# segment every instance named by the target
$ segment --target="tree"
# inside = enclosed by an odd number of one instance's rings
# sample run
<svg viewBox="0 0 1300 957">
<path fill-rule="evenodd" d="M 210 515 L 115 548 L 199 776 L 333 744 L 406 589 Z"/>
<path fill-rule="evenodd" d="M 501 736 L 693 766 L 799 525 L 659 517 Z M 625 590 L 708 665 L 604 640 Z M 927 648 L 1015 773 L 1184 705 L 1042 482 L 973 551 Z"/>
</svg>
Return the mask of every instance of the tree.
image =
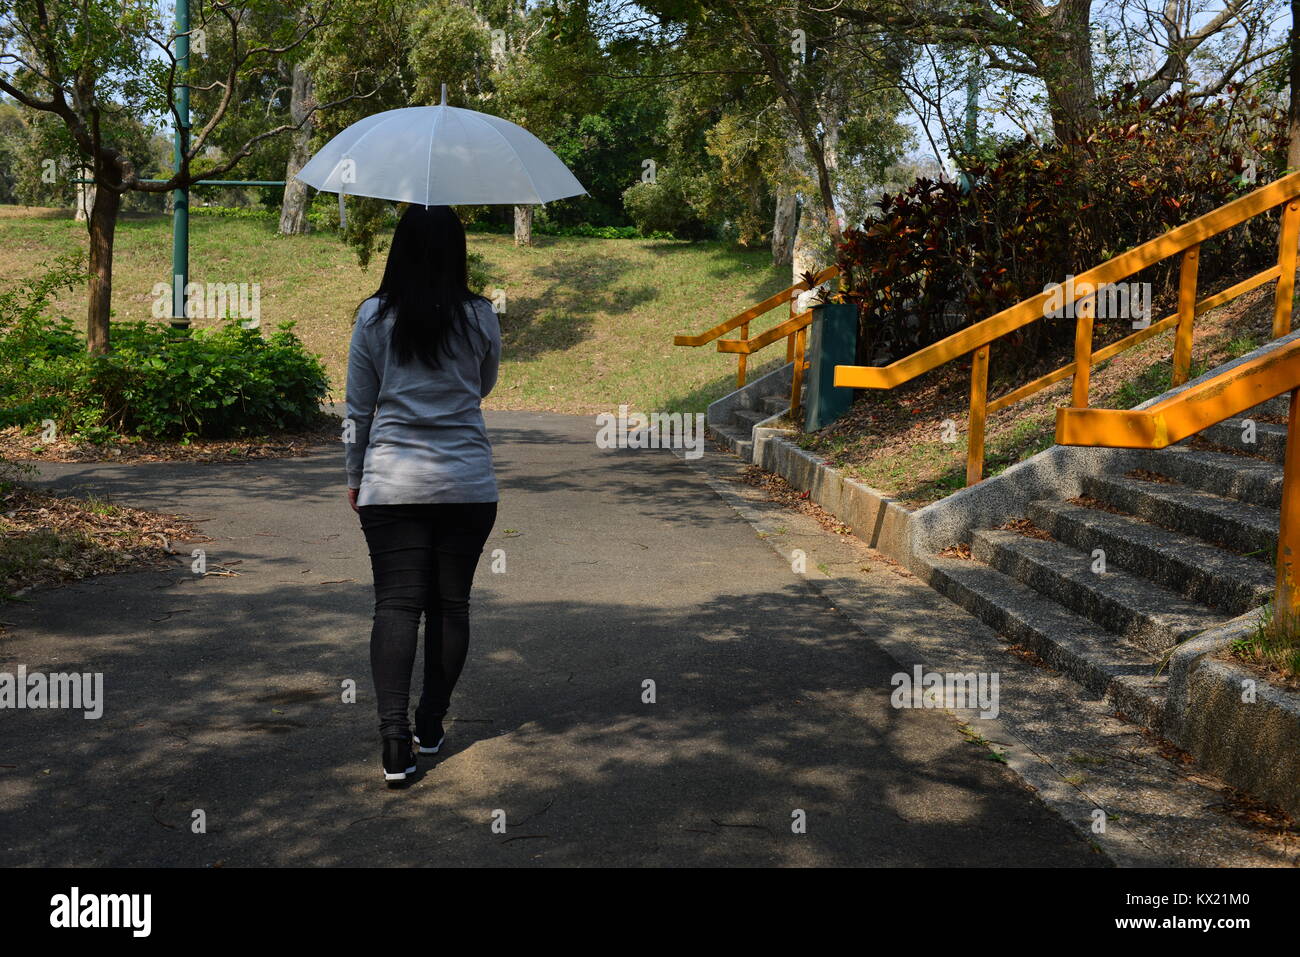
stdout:
<svg viewBox="0 0 1300 957">
<path fill-rule="evenodd" d="M 917 3 L 912 0 L 854 0 L 833 6 L 835 14 L 860 29 L 892 35 L 910 44 L 949 44 L 983 51 L 989 68 L 1035 79 L 1046 89 L 1047 106 L 1056 135 L 1063 139 L 1086 134 L 1099 117 L 1092 34 L 1100 4 L 1095 0 L 1058 0 L 1054 5 L 1037 0 L 948 0 L 936 3 Z M 1154 98 L 1189 80 L 1197 53 L 1232 30 L 1241 32 L 1240 49 L 1200 84 L 1207 96 L 1217 92 L 1270 54 L 1267 24 L 1273 0 L 1213 0 L 1210 9 L 1170 0 L 1138 0 L 1131 4 L 1121 4 L 1119 29 L 1136 36 L 1146 53 L 1159 53 L 1147 71 L 1136 72 L 1150 58 L 1134 55 L 1128 64 L 1135 72 L 1130 79 L 1144 97 Z"/>
<path fill-rule="evenodd" d="M 1292 171 L 1300 170 L 1300 0 L 1291 0 L 1292 25 L 1289 36 L 1289 84 L 1287 168 Z"/>
<path fill-rule="evenodd" d="M 17 172 L 19 168 L 19 157 L 27 143 L 29 134 L 20 109 L 11 103 L 0 100 L 0 203 L 12 204 L 19 202 Z"/>
<path fill-rule="evenodd" d="M 290 116 L 295 128 L 292 134 L 291 145 L 285 164 L 284 175 L 285 182 L 278 231 L 283 235 L 306 234 L 311 226 L 307 216 L 309 197 L 308 186 L 295 178 L 311 157 L 310 144 L 314 130 L 312 122 L 312 107 L 314 103 L 314 85 L 312 75 L 302 63 L 293 63 L 290 67 Z"/>
<path fill-rule="evenodd" d="M 276 67 L 277 59 L 293 52 L 329 14 L 329 1 L 290 17 L 272 0 L 246 0 L 239 6 L 220 0 L 202 6 L 189 34 L 192 47 L 222 49 L 222 57 L 194 55 L 187 73 L 177 60 L 174 29 L 160 20 L 153 5 L 137 0 L 88 0 L 74 5 L 33 0 L 0 0 L 0 90 L 31 110 L 53 116 L 62 124 L 77 158 L 90 170 L 96 192 L 89 220 L 90 269 L 86 340 L 90 352 L 108 351 L 114 235 L 123 196 L 133 193 L 161 194 L 229 173 L 261 143 L 295 128 L 286 122 L 263 129 L 217 160 L 206 154 L 216 132 L 239 103 L 242 88 Z M 199 121 L 184 130 L 173 173 L 161 182 L 147 182 L 136 160 L 123 147 L 123 128 L 154 118 L 178 126 L 177 89 L 188 87 Z M 245 41 L 244 26 L 256 17 L 280 24 L 251 43 Z"/>
<path fill-rule="evenodd" d="M 691 116 L 681 127 L 707 127 L 707 150 L 720 165 L 716 178 L 741 195 L 754 193 L 753 171 L 757 170 L 771 228 L 774 262 L 792 262 L 796 275 L 812 265 L 825 266 L 840 239 L 845 187 L 864 188 L 864 174 L 881 177 L 906 136 L 894 119 L 901 104 L 884 51 L 869 35 L 847 31 L 841 19 L 810 4 L 728 0 L 715 5 L 681 0 L 646 0 L 637 4 L 611 4 L 600 27 L 610 47 L 626 46 L 639 53 L 649 47 L 672 51 L 641 71 L 644 81 L 657 81 L 675 106 Z M 653 26 L 646 23 L 646 11 L 658 20 Z"/>
</svg>

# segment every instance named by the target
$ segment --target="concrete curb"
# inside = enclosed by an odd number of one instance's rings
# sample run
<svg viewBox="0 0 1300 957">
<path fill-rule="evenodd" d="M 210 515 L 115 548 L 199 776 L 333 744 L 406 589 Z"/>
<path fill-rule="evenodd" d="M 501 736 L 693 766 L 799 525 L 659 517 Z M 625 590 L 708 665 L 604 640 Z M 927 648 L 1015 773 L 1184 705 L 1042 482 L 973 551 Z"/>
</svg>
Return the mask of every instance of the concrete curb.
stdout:
<svg viewBox="0 0 1300 957">
<path fill-rule="evenodd" d="M 1206 769 L 1256 797 L 1276 805 L 1295 817 L 1300 817 L 1300 703 L 1300 694 L 1263 680 L 1247 667 L 1223 656 L 1235 640 L 1253 633 L 1263 611 L 1259 608 L 1180 645 L 1171 656 L 1164 735 L 1195 758 Z"/>
<path fill-rule="evenodd" d="M 811 500 L 833 514 L 852 529 L 854 535 L 884 554 L 906 565 L 905 555 L 909 554 L 909 527 L 915 514 L 893 498 L 847 476 L 841 471 L 832 467 L 822 458 L 800 448 L 786 437 L 794 434 L 788 430 L 760 427 L 755 429 L 753 464 L 784 477 L 794 487 L 808 492 Z"/>
<path fill-rule="evenodd" d="M 1128 450 L 1054 447 L 1017 465 L 998 476 L 913 511 L 888 494 L 865 485 L 795 444 L 790 429 L 755 428 L 753 464 L 780 475 L 854 530 L 856 536 L 928 581 L 932 569 L 926 557 L 966 540 L 976 524 L 993 527 L 1024 515 L 1029 503 L 1037 499 L 1082 495 L 1084 476 L 1105 468 L 1132 469 L 1146 464 L 1145 453 Z"/>
</svg>

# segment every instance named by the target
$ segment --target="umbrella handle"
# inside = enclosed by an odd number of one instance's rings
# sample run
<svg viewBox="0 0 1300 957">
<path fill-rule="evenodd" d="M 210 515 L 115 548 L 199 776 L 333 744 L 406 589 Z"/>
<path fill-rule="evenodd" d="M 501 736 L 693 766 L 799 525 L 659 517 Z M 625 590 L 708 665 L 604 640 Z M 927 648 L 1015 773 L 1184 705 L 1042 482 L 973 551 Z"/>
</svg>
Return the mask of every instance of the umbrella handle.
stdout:
<svg viewBox="0 0 1300 957">
<path fill-rule="evenodd" d="M 340 189 L 338 196 L 340 225 L 340 230 L 345 232 L 346 226 L 345 193 Z"/>
</svg>

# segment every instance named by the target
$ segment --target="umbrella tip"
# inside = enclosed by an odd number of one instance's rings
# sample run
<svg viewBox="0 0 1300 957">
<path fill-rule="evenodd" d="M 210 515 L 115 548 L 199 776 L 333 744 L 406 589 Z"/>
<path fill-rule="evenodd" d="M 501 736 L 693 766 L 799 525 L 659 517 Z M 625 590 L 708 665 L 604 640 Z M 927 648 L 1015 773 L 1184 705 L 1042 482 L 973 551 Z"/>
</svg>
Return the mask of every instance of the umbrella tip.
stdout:
<svg viewBox="0 0 1300 957">
<path fill-rule="evenodd" d="M 446 107 L 446 92 L 447 88 L 445 83 L 441 83 L 441 105 Z"/>
</svg>

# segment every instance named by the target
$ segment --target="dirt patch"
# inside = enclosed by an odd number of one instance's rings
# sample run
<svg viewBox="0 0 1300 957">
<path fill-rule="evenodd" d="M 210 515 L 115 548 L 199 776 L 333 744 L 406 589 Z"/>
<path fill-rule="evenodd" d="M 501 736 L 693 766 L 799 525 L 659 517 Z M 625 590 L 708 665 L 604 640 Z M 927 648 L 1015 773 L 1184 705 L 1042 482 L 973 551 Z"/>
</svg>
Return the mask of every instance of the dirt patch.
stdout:
<svg viewBox="0 0 1300 957">
<path fill-rule="evenodd" d="M 1235 653 L 1231 650 L 1218 656 L 1221 660 L 1246 669 L 1261 680 L 1292 692 L 1300 692 L 1300 674 L 1289 674 L 1276 666 L 1244 653 Z"/>
<path fill-rule="evenodd" d="M 194 523 L 180 517 L 117 505 L 109 502 L 54 495 L 47 492 L 16 486 L 0 496 L 0 604 L 36 586 L 65 583 L 130 568 L 158 564 L 179 551 L 175 544 L 207 541 Z"/>
<path fill-rule="evenodd" d="M 757 466 L 749 465 L 741 470 L 739 477 L 742 482 L 763 491 L 770 500 L 815 518 L 824 529 L 840 535 L 850 535 L 852 529 L 822 507 L 811 501 L 808 492 L 798 490 L 782 477 L 773 473 L 767 472 Z"/>
<path fill-rule="evenodd" d="M 89 462 L 148 462 L 159 461 L 226 462 L 303 456 L 325 445 L 340 442 L 342 424 L 338 416 L 324 413 L 318 424 L 304 431 L 238 439 L 196 439 L 186 443 L 175 441 L 149 441 L 141 439 L 102 443 L 81 442 L 60 438 L 50 441 L 42 441 L 40 434 L 25 434 L 18 426 L 0 430 L 0 457 L 16 461 L 80 463 Z"/>
</svg>

